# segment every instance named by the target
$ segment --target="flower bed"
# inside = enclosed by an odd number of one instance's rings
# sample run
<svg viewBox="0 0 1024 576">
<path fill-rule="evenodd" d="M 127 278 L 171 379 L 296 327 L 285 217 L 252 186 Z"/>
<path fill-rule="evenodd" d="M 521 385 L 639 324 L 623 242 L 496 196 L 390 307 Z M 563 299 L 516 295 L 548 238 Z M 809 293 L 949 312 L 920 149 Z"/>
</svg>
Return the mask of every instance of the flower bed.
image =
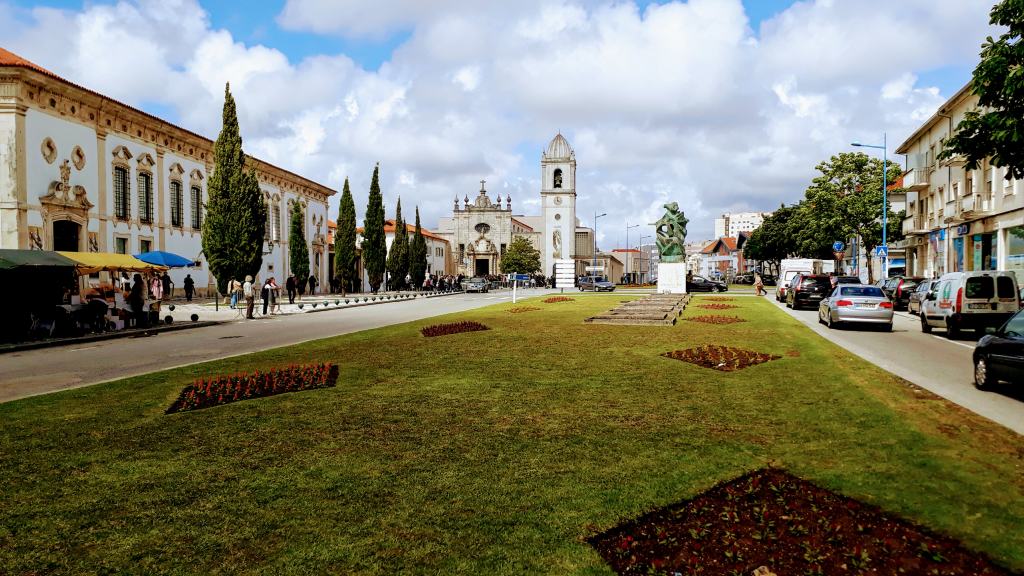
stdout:
<svg viewBox="0 0 1024 576">
<path fill-rule="evenodd" d="M 707 297 L 703 297 L 702 299 L 707 301 L 720 302 L 730 302 L 736 300 L 730 297 L 716 296 L 709 296 Z"/>
<path fill-rule="evenodd" d="M 921 574 L 991 576 L 1012 574 L 983 555 L 964 548 L 957 541 L 887 513 L 877 507 L 835 493 L 777 469 L 761 469 L 715 487 L 689 501 L 663 508 L 626 522 L 590 539 L 590 543 L 618 574 L 681 574 L 692 575 L 749 574 L 762 565 L 778 575 L 810 574 L 849 575 L 886 574 Z"/>
<path fill-rule="evenodd" d="M 763 353 L 737 348 L 714 345 L 703 345 L 694 348 L 663 353 L 662 356 L 721 371 L 734 371 L 781 358 L 780 356 Z"/>
<path fill-rule="evenodd" d="M 421 333 L 426 337 L 434 337 L 454 334 L 466 332 L 489 330 L 487 326 L 475 321 L 463 321 L 453 323 L 433 325 L 422 328 Z"/>
<path fill-rule="evenodd" d="M 540 310 L 540 308 L 534 307 L 524 306 L 526 307 L 518 307 L 510 308 L 507 312 L 514 313 L 521 313 L 535 311 Z"/>
<path fill-rule="evenodd" d="M 744 319 L 734 316 L 706 315 L 699 316 L 684 318 L 685 321 L 706 323 L 709 324 L 729 324 L 743 322 L 747 322 Z"/>
<path fill-rule="evenodd" d="M 253 398 L 262 397 L 303 390 L 331 387 L 335 385 L 338 375 L 338 367 L 332 363 L 321 364 L 295 365 L 263 372 L 242 373 L 229 376 L 218 376 L 208 379 L 201 379 L 183 389 L 173 404 L 166 410 L 167 414 L 185 411 L 196 410 Z"/>
<path fill-rule="evenodd" d="M 739 306 L 735 305 L 718 303 L 714 303 L 710 304 L 700 304 L 696 306 L 703 309 L 718 310 L 722 310 L 738 308 Z"/>
<path fill-rule="evenodd" d="M 550 297 L 541 302 L 548 303 L 554 303 L 574 301 L 574 299 L 569 297 L 560 296 Z"/>
</svg>

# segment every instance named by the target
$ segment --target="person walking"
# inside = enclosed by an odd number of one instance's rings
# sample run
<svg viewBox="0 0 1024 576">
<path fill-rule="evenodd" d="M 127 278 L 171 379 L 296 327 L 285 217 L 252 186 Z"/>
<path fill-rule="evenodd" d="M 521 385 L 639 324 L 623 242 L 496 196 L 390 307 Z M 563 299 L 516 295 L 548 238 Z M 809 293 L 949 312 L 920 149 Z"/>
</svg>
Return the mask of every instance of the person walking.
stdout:
<svg viewBox="0 0 1024 576">
<path fill-rule="evenodd" d="M 286 289 L 288 296 L 289 304 L 294 304 L 295 299 L 297 290 L 296 284 L 296 280 L 294 274 L 290 274 L 286 280 Z"/>
<path fill-rule="evenodd" d="M 253 278 L 251 275 L 247 275 L 242 286 L 242 291 L 246 304 L 246 319 L 254 319 L 253 315 L 255 292 L 253 282 Z"/>
<path fill-rule="evenodd" d="M 281 313 L 280 300 L 280 288 L 275 278 L 271 277 L 269 282 L 270 284 L 269 296 L 270 302 L 270 308 L 271 314 L 277 313 Z"/>
<path fill-rule="evenodd" d="M 183 282 L 186 299 L 189 302 L 191 302 L 195 291 L 194 284 L 194 280 L 192 279 L 190 274 L 187 274 Z"/>
<path fill-rule="evenodd" d="M 766 295 L 767 291 L 764 289 L 764 284 L 759 272 L 755 271 L 754 276 L 754 281 L 755 293 L 757 296 Z"/>
<path fill-rule="evenodd" d="M 168 300 L 173 297 L 173 283 L 167 271 L 164 272 L 161 278 L 163 297 Z"/>
<path fill-rule="evenodd" d="M 236 279 L 232 279 L 228 285 L 228 291 L 231 298 L 230 306 L 233 310 L 237 307 L 240 301 L 242 292 L 242 284 Z"/>
<path fill-rule="evenodd" d="M 316 293 L 316 289 L 318 282 L 315 276 L 311 274 L 308 279 L 308 291 L 311 297 Z"/>
<path fill-rule="evenodd" d="M 262 302 L 262 313 L 265 317 L 268 313 L 268 307 L 270 303 L 270 295 L 272 278 L 268 278 L 263 285 L 261 289 L 260 294 Z"/>
<path fill-rule="evenodd" d="M 146 323 L 146 319 L 143 312 L 144 302 L 145 283 L 142 278 L 141 274 L 134 274 L 134 283 L 131 287 L 128 302 L 134 316 L 136 327 L 143 327 Z"/>
</svg>

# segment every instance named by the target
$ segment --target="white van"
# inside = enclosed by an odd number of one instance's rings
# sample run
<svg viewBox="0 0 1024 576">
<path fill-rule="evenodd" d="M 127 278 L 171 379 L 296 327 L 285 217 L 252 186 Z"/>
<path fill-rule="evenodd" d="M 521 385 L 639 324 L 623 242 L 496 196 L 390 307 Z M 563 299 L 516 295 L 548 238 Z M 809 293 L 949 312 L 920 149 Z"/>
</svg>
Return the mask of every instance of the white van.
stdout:
<svg viewBox="0 0 1024 576">
<path fill-rule="evenodd" d="M 920 316 L 922 332 L 930 333 L 933 327 L 945 328 L 950 339 L 956 337 L 961 329 L 983 330 L 987 327 L 998 327 L 1021 308 L 1015 274 L 1008 271 L 975 271 L 949 273 L 942 276 L 922 302 Z"/>
</svg>

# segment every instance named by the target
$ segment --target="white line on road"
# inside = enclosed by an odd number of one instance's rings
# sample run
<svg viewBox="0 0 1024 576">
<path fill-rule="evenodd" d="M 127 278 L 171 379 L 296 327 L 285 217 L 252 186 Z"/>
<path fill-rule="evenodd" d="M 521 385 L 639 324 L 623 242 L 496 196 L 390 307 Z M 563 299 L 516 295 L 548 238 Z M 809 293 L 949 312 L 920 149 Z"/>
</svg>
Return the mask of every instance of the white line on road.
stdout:
<svg viewBox="0 0 1024 576">
<path fill-rule="evenodd" d="M 974 350 L 975 346 L 961 342 L 953 341 L 947 338 L 932 334 L 931 337 L 952 344 L 954 344 L 968 348 Z"/>
</svg>

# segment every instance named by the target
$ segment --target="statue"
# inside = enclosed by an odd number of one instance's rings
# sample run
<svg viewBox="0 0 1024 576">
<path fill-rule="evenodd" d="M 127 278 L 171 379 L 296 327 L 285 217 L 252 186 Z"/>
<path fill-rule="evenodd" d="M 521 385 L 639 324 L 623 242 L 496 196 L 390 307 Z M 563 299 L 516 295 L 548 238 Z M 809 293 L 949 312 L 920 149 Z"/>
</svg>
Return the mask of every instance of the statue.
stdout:
<svg viewBox="0 0 1024 576">
<path fill-rule="evenodd" d="M 686 226 L 688 222 L 683 212 L 679 211 L 677 202 L 673 202 L 663 205 L 667 212 L 654 224 L 656 228 L 656 242 L 659 252 L 660 261 L 666 263 L 685 262 L 685 249 L 684 244 L 687 231 Z"/>
<path fill-rule="evenodd" d="M 562 243 L 561 234 L 560 230 L 556 229 L 553 234 L 553 257 L 557 259 L 562 259 Z"/>
</svg>

